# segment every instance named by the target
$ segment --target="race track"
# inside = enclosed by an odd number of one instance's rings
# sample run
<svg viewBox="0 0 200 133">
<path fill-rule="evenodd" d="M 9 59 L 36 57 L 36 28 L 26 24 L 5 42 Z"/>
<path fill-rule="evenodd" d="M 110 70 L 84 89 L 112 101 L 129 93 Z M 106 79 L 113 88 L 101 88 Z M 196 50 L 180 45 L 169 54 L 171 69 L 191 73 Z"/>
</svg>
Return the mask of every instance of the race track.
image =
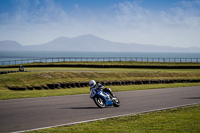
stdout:
<svg viewBox="0 0 200 133">
<path fill-rule="evenodd" d="M 76 122 L 92 120 L 101 118 L 118 116 L 119 115 L 123 115 L 142 112 L 157 110 L 161 109 L 174 107 L 187 105 L 191 104 L 200 103 L 200 87 L 182 87 L 178 88 L 158 89 L 149 90 L 133 91 L 119 92 L 115 93 L 121 101 L 121 106 L 117 108 L 113 107 L 108 107 L 103 109 L 99 109 L 95 104 L 89 97 L 89 94 L 78 95 L 62 96 L 39 98 L 17 99 L 15 100 L 0 100 L 0 132 L 11 132 L 28 130 L 33 129 L 59 125 L 72 123 Z"/>
</svg>

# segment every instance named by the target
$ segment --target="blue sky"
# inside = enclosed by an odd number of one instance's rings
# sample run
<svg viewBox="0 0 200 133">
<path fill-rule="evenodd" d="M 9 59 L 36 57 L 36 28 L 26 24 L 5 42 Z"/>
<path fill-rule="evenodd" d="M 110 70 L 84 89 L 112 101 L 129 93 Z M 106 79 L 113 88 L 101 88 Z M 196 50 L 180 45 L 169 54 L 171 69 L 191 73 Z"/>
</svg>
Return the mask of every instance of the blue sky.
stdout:
<svg viewBox="0 0 200 133">
<path fill-rule="evenodd" d="M 93 34 L 97 36 L 111 41 L 131 43 L 152 44 L 163 46 L 192 47 L 200 47 L 200 0 L 0 0 L 0 40 L 15 40 L 24 45 L 42 44 L 61 36 L 72 37 L 85 34 Z"/>
</svg>

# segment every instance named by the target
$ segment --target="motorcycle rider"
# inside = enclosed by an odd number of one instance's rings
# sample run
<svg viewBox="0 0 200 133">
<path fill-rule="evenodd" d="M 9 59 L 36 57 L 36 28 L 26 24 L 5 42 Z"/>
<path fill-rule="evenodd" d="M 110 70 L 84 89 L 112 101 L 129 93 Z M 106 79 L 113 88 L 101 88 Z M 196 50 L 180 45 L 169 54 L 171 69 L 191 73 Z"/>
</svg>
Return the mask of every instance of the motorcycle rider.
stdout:
<svg viewBox="0 0 200 133">
<path fill-rule="evenodd" d="M 19 70 L 20 72 L 24 72 L 25 70 L 23 66 L 21 65 L 20 64 Z"/>
<path fill-rule="evenodd" d="M 112 90 L 109 88 L 104 88 L 104 86 L 99 83 L 95 83 L 97 82 L 95 80 L 91 80 L 89 83 L 90 88 L 91 86 L 90 91 L 95 88 L 99 89 L 103 89 L 104 93 L 105 92 L 111 93 L 110 94 L 113 98 L 114 94 L 110 91 Z"/>
</svg>

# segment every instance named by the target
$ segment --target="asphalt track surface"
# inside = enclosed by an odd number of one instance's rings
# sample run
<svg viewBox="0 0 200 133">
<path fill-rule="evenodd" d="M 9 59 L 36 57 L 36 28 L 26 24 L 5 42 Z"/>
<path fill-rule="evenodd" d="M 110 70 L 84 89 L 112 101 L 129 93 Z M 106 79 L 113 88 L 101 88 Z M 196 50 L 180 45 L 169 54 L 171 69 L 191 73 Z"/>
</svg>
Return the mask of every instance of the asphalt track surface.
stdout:
<svg viewBox="0 0 200 133">
<path fill-rule="evenodd" d="M 129 91 L 119 92 L 115 93 L 121 101 L 121 106 L 117 108 L 112 106 L 100 110 L 90 98 L 88 94 L 78 95 L 61 96 L 41 98 L 15 99 L 17 100 L 4 100 L 0 101 L 0 132 L 9 132 L 22 131 L 47 127 L 70 124 L 83 121 L 89 121 L 91 120 L 117 116 L 151 111 L 164 109 L 182 106 L 200 103 L 200 87 L 182 87 L 178 88 L 156 89 L 151 90 Z"/>
</svg>

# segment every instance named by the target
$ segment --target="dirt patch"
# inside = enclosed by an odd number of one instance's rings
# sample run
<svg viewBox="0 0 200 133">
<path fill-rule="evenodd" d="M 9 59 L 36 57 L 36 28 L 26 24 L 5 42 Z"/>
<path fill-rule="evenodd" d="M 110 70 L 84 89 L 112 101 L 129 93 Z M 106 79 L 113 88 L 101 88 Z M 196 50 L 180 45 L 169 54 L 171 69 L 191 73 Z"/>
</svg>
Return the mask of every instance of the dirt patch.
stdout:
<svg viewBox="0 0 200 133">
<path fill-rule="evenodd" d="M 39 73 L 41 74 L 37 74 L 37 76 L 48 79 L 51 79 L 53 77 L 47 73 Z"/>
</svg>

